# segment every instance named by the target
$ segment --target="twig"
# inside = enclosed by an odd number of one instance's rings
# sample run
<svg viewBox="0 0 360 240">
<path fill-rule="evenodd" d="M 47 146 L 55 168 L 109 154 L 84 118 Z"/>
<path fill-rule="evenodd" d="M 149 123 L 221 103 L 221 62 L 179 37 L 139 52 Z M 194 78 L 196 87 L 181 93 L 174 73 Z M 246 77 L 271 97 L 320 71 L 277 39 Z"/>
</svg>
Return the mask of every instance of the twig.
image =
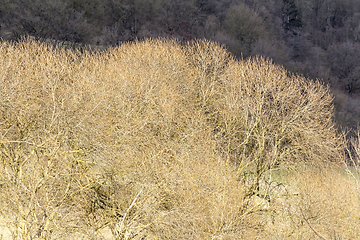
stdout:
<svg viewBox="0 0 360 240">
<path fill-rule="evenodd" d="M 125 220 L 128 214 L 137 200 L 137 199 L 140 195 L 141 194 L 143 189 L 140 190 L 140 191 L 134 199 L 129 207 L 126 212 L 123 218 L 121 223 L 120 228 L 121 229 L 123 228 L 125 224 Z"/>
<path fill-rule="evenodd" d="M 89 115 L 105 100 L 101 100 L 90 112 L 86 115 L 85 116 L 75 127 L 76 128 L 80 126 L 81 123 L 82 125 L 82 123 L 88 116 Z"/>
<path fill-rule="evenodd" d="M 300 209 L 303 219 L 302 217 L 303 221 L 304 220 L 317 236 L 324 240 L 326 240 L 328 239 L 324 237 L 312 227 L 308 221 L 305 217 L 301 208 Z"/>
<path fill-rule="evenodd" d="M 300 207 L 301 215 L 303 216 L 299 216 L 298 214 L 291 210 L 290 206 L 288 204 L 287 206 L 289 211 L 295 215 L 300 219 L 303 220 L 318 237 L 324 240 L 329 240 L 323 236 L 317 231 L 313 228 L 307 219 L 306 219 L 304 214 L 301 208 Z"/>
</svg>

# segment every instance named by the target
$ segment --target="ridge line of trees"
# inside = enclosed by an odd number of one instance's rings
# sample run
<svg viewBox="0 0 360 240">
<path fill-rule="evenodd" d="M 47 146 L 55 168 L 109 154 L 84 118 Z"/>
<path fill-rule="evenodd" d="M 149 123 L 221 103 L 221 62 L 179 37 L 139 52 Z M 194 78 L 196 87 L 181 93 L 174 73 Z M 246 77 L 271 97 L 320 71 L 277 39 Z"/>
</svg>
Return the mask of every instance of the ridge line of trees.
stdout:
<svg viewBox="0 0 360 240">
<path fill-rule="evenodd" d="M 283 65 L 290 71 L 315 79 L 319 78 L 330 85 L 336 97 L 337 118 L 343 125 L 355 127 L 360 116 L 360 65 L 360 6 L 357 0 L 211 0 L 119 0 L 1 0 L 0 9 L 0 37 L 6 40 L 16 40 L 24 36 L 32 36 L 37 39 L 50 39 L 102 47 L 115 46 L 122 42 L 138 39 L 164 37 L 175 38 L 186 41 L 198 38 L 206 38 L 226 45 L 235 56 L 247 57 L 261 55 L 272 59 L 275 63 Z"/>
</svg>

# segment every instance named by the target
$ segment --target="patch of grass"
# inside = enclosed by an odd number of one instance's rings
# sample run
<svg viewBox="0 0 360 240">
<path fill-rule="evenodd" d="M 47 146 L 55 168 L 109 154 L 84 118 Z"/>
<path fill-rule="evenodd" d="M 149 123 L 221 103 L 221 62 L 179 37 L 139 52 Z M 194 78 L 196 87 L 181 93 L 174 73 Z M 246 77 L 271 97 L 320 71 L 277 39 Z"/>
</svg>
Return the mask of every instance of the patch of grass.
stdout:
<svg viewBox="0 0 360 240">
<path fill-rule="evenodd" d="M 355 183 L 350 177 L 343 174 L 342 168 L 324 168 L 302 167 L 293 172 L 291 177 L 289 176 L 282 186 L 275 191 L 278 194 L 270 204 L 270 208 L 272 212 L 266 215 L 267 219 L 265 227 L 270 239 L 355 239 L 359 238 L 359 194 L 358 189 Z"/>
</svg>

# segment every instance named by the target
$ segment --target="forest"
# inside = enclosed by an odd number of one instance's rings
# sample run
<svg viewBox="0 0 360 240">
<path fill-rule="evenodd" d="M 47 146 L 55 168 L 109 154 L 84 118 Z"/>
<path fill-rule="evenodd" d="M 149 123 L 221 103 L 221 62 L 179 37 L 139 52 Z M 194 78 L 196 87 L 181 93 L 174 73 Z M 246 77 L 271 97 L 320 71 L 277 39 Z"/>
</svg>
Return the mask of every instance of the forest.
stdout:
<svg viewBox="0 0 360 240">
<path fill-rule="evenodd" d="M 319 79 L 329 85 L 334 98 L 336 113 L 335 118 L 340 127 L 357 128 L 360 115 L 360 6 L 357 0 L 194 0 L 83 0 L 1 0 L 0 9 L 0 37 L 4 40 L 16 41 L 25 36 L 31 36 L 37 39 L 48 39 L 86 45 L 102 49 L 125 42 L 150 38 L 174 38 L 184 42 L 199 39 L 208 39 L 224 45 L 236 58 L 246 58 L 260 55 L 270 59 L 276 64 L 284 66 L 288 71 L 313 79 Z"/>
</svg>

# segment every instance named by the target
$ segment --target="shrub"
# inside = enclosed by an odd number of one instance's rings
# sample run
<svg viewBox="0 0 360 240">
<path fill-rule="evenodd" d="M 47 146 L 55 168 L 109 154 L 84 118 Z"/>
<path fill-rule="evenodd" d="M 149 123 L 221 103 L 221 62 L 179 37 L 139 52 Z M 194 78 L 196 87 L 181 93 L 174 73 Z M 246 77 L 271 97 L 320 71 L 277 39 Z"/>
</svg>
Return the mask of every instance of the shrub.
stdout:
<svg viewBox="0 0 360 240">
<path fill-rule="evenodd" d="M 333 123 L 333 111 L 332 98 L 327 87 L 323 85 L 318 81 L 312 81 L 300 76 L 291 75 L 285 69 L 261 58 L 256 58 L 244 61 L 234 61 L 227 56 L 225 51 L 221 51 L 219 47 L 208 43 L 197 43 L 191 49 L 191 57 L 196 60 L 194 64 L 199 73 L 199 93 L 202 103 L 201 107 L 213 132 L 220 151 L 225 155 L 228 161 L 238 164 L 238 172 L 250 171 L 251 175 L 255 176 L 254 183 L 249 194 L 254 194 L 253 188 L 259 189 L 259 179 L 265 172 L 274 168 L 283 163 L 306 162 L 311 163 L 341 161 L 340 153 L 343 148 L 342 142 Z"/>
<path fill-rule="evenodd" d="M 260 58 L 243 61 L 235 61 L 224 47 L 207 41 L 195 41 L 185 46 L 171 40 L 151 40 L 125 44 L 104 52 L 77 51 L 48 46 L 27 40 L 14 44 L 2 42 L 0 46 L 0 185 L 0 212 L 15 239 L 42 238 L 102 238 L 108 236 L 121 239 L 157 238 L 196 239 L 223 238 L 239 239 L 247 228 L 258 227 L 260 205 L 253 202 L 255 194 L 268 200 L 269 195 L 263 186 L 275 167 L 298 162 L 318 163 L 336 161 L 340 153 L 341 143 L 332 122 L 332 99 L 326 86 L 298 76 L 289 75 L 284 69 Z"/>
</svg>

